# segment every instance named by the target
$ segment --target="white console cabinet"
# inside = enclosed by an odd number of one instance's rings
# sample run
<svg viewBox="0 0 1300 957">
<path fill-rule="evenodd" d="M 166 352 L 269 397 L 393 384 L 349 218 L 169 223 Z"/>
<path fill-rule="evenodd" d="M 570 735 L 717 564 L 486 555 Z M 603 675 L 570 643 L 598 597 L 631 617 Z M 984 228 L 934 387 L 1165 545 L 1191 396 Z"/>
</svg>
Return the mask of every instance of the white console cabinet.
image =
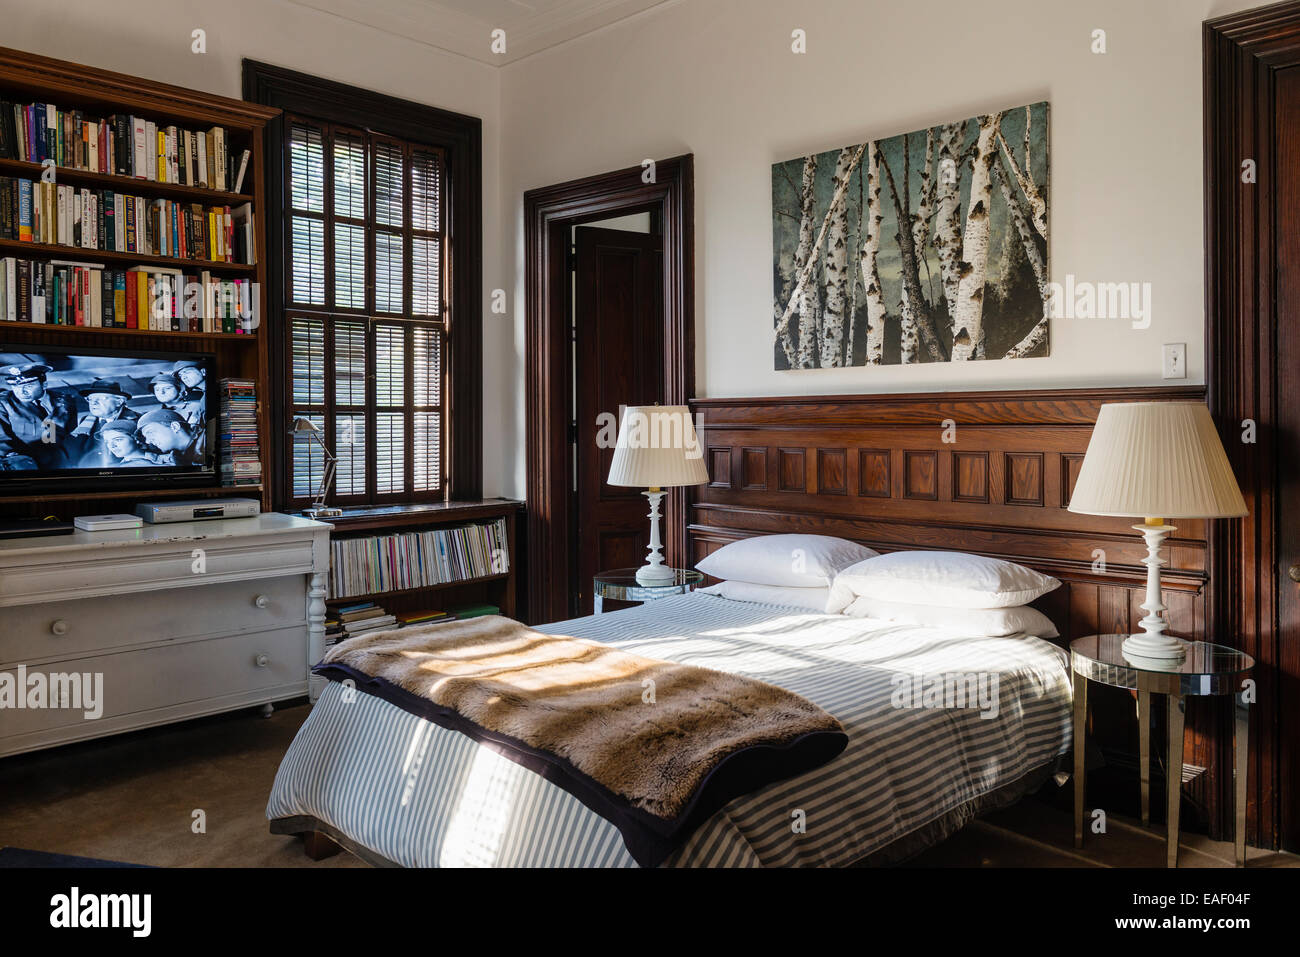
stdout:
<svg viewBox="0 0 1300 957">
<path fill-rule="evenodd" d="M 310 666 L 322 657 L 330 525 L 290 515 L 266 513 L 256 517 L 145 526 L 137 529 L 0 540 L 0 756 L 309 694 L 313 701 L 325 682 L 309 675 Z M 98 682 L 103 691 L 100 717 L 86 717 L 86 708 L 67 707 L 70 681 Z M 63 698 L 48 690 L 44 707 L 25 707 L 41 677 L 49 688 L 62 688 Z M 4 694 L 6 680 L 10 691 L 24 695 L 22 708 Z"/>
</svg>

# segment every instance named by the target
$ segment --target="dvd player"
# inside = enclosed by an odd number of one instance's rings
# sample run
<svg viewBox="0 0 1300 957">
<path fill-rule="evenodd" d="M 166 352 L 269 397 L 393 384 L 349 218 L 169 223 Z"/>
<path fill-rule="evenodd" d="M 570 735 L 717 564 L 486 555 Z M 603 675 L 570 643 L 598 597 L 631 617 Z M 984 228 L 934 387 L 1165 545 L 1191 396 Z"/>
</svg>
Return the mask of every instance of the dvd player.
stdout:
<svg viewBox="0 0 1300 957">
<path fill-rule="evenodd" d="M 185 522 L 200 520 L 254 517 L 260 514 L 260 502 L 254 499 L 229 498 L 158 502 L 144 502 L 136 506 L 135 513 L 150 524 Z"/>
</svg>

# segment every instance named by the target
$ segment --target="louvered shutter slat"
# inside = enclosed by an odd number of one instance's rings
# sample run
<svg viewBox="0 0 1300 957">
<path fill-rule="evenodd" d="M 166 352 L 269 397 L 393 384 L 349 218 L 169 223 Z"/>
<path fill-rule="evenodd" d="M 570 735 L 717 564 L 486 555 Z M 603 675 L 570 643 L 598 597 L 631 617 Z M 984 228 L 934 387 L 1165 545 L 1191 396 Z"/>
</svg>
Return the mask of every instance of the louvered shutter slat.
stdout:
<svg viewBox="0 0 1300 957">
<path fill-rule="evenodd" d="M 322 127 L 295 121 L 290 125 L 289 152 L 290 206 L 295 209 L 318 213 L 324 213 L 324 132 Z"/>
<path fill-rule="evenodd" d="M 333 496 L 350 502 L 401 501 L 403 495 L 436 493 L 443 487 L 443 368 L 444 330 L 436 323 L 443 317 L 445 172 L 442 153 L 375 134 L 288 116 L 288 155 L 285 206 L 289 266 L 285 292 L 288 310 L 291 413 L 305 415 L 323 429 L 338 460 Z M 323 457 L 315 440 L 295 435 L 290 444 L 289 482 L 295 499 L 313 496 L 324 470 Z"/>
<path fill-rule="evenodd" d="M 403 310 L 403 263 L 402 236 L 377 230 L 375 237 L 375 312 L 401 314 Z"/>
<path fill-rule="evenodd" d="M 412 313 L 416 315 L 435 316 L 440 313 L 440 240 L 414 237 L 412 241 Z"/>
<path fill-rule="evenodd" d="M 334 139 L 334 215 L 362 221 L 365 217 L 365 146 L 362 137 L 336 133 Z"/>
<path fill-rule="evenodd" d="M 418 231 L 436 232 L 440 230 L 440 213 L 442 180 L 440 158 L 437 154 L 417 150 L 413 153 L 411 162 L 412 226 Z"/>
</svg>

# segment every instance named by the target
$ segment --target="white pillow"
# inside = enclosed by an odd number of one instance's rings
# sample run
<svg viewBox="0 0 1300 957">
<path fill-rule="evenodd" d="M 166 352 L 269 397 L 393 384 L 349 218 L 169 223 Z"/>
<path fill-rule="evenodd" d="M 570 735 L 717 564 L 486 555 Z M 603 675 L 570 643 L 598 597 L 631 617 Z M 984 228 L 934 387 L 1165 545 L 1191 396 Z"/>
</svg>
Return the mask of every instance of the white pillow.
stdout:
<svg viewBox="0 0 1300 957">
<path fill-rule="evenodd" d="M 825 587 L 830 585 L 840 570 L 880 554 L 854 542 L 834 537 L 803 534 L 777 534 L 749 538 L 730 543 L 708 555 L 695 566 L 698 570 L 715 578 L 778 586 L 803 587 Z"/>
<path fill-rule="evenodd" d="M 1059 586 L 1059 581 L 1018 564 L 968 553 L 941 551 L 900 551 L 872 558 L 841 571 L 835 580 L 827 610 L 834 613 L 843 610 L 856 598 L 864 596 L 889 601 L 959 608 L 998 608 L 1025 605 Z"/>
<path fill-rule="evenodd" d="M 1020 634 L 1026 634 L 1044 638 L 1059 638 L 1059 632 L 1048 617 L 1032 607 L 1026 606 L 1003 608 L 969 609 L 886 601 L 868 597 L 858 597 L 844 610 L 844 614 L 852 617 L 869 618 L 908 623 L 957 631 L 971 635 L 999 637 Z"/>
<path fill-rule="evenodd" d="M 729 580 L 697 591 L 739 601 L 776 604 L 824 612 L 830 595 L 829 587 L 800 587 L 776 586 Z"/>
</svg>

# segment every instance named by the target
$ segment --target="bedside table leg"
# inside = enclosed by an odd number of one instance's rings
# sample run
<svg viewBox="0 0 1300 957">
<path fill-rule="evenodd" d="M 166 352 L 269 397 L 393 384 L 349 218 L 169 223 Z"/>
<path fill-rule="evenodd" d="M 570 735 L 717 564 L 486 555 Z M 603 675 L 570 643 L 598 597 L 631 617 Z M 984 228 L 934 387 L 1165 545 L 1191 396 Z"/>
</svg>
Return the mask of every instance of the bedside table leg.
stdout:
<svg viewBox="0 0 1300 957">
<path fill-rule="evenodd" d="M 1074 839 L 1076 848 L 1082 848 L 1084 839 L 1085 797 L 1085 752 L 1087 705 L 1087 678 L 1076 672 L 1073 676 L 1073 737 L 1074 759 L 1074 802 L 1075 830 Z"/>
<path fill-rule="evenodd" d="M 1140 778 L 1141 822 L 1144 827 L 1150 827 L 1150 762 L 1151 692 L 1144 690 L 1138 690 L 1137 711 L 1139 727 L 1140 753 Z"/>
<path fill-rule="evenodd" d="M 1248 735 L 1249 713 L 1248 706 L 1242 700 L 1242 694 L 1234 695 L 1235 705 L 1234 754 L 1234 807 L 1235 827 L 1234 836 L 1236 867 L 1245 867 L 1246 858 L 1245 846 L 1248 763 Z"/>
<path fill-rule="evenodd" d="M 1168 693 L 1168 745 L 1166 789 L 1167 795 L 1167 868 L 1177 868 L 1179 834 L 1179 819 L 1183 762 L 1184 732 L 1184 720 L 1183 701 L 1179 695 Z"/>
</svg>

